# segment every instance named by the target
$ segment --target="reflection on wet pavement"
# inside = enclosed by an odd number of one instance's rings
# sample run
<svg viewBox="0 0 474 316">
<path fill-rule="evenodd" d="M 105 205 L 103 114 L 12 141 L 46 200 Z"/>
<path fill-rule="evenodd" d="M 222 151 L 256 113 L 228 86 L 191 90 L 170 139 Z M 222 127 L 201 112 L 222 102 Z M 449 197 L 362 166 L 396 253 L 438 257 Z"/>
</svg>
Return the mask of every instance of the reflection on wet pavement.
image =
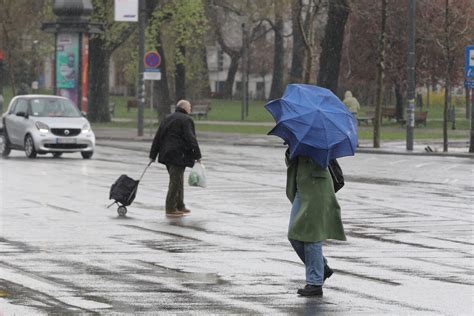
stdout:
<svg viewBox="0 0 474 316">
<path fill-rule="evenodd" d="M 339 160 L 346 175 L 346 185 L 338 195 L 349 242 L 327 241 L 324 251 L 336 273 L 326 283 L 323 298 L 304 298 L 296 296 L 296 290 L 304 285 L 304 269 L 285 238 L 290 205 L 285 196 L 285 168 L 282 148 L 203 145 L 204 160 L 208 173 L 208 189 L 185 186 L 185 199 L 192 214 L 179 219 L 166 219 L 164 208 L 168 177 L 165 166 L 154 165 L 142 180 L 135 202 L 128 208 L 127 218 L 118 217 L 115 205 L 107 210 L 109 186 L 123 173 L 137 179 L 147 161 L 148 143 L 130 143 L 131 150 L 111 146 L 99 147 L 94 159 L 88 161 L 65 155 L 62 159 L 41 158 L 33 161 L 23 158 L 22 153 L 13 153 L 11 158 L 1 161 L 0 311 L 5 315 L 55 314 L 80 313 L 92 314 L 115 313 L 228 314 L 283 314 L 310 315 L 330 313 L 347 314 L 411 314 L 415 313 L 468 314 L 472 312 L 473 259 L 472 212 L 472 165 L 464 159 L 441 157 L 372 155 L 364 154 Z"/>
</svg>

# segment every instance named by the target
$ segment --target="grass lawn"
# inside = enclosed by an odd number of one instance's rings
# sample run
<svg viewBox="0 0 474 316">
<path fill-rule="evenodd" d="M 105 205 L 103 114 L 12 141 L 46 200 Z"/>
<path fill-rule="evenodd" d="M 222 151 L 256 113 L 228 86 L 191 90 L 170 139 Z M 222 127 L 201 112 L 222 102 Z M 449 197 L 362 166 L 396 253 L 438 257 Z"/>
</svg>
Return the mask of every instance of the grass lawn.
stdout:
<svg viewBox="0 0 474 316">
<path fill-rule="evenodd" d="M 237 125 L 241 120 L 241 100 L 233 100 L 211 99 L 211 110 L 208 114 L 207 122 L 202 123 L 196 119 L 196 130 L 206 132 L 233 133 L 260 134 L 264 135 L 272 128 L 267 126 L 251 126 Z M 442 94 L 431 93 L 431 104 L 428 110 L 428 119 L 426 127 L 416 127 L 414 133 L 415 139 L 442 139 L 443 112 L 444 108 L 443 102 L 444 98 Z M 92 123 L 93 127 L 136 128 L 137 113 L 137 109 L 131 109 L 127 111 L 126 104 L 128 99 L 133 97 L 115 96 L 110 96 L 110 102 L 115 103 L 115 112 L 114 119 L 122 119 L 133 120 L 122 122 L 118 121 L 107 123 Z M 469 139 L 470 121 L 465 118 L 465 107 L 459 104 L 456 109 L 456 130 L 452 130 L 452 123 L 448 121 L 448 134 L 450 139 Z M 244 120 L 248 122 L 273 122 L 273 117 L 264 109 L 265 101 L 250 101 L 249 108 L 249 115 Z M 381 140 L 404 140 L 406 137 L 406 127 L 402 126 L 394 121 L 389 121 L 385 119 L 383 122 Z M 144 116 L 145 129 L 148 130 L 150 117 L 154 120 L 153 128 L 155 131 L 157 127 L 156 120 L 157 114 L 148 107 L 145 107 Z M 359 126 L 359 138 L 369 140 L 373 138 L 373 126 Z M 4 109 L 5 111 L 12 96 L 11 91 L 7 86 L 4 90 L 4 96 L 5 100 Z M 228 125 L 212 124 L 212 121 L 221 121 L 236 122 L 236 125 Z M 368 111 L 373 111 L 373 108 L 363 106 L 361 110 L 361 115 Z M 52 93 L 49 91 L 43 91 L 43 93 Z"/>
</svg>

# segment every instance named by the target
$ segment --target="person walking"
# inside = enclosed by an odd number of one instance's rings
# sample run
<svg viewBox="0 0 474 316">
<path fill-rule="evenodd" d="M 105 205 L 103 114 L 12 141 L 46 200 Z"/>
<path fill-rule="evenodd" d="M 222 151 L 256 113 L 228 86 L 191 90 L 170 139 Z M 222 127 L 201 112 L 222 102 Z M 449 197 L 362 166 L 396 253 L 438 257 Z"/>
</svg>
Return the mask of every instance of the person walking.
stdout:
<svg viewBox="0 0 474 316">
<path fill-rule="evenodd" d="M 193 167 L 196 160 L 200 163 L 201 157 L 201 152 L 196 138 L 194 122 L 189 115 L 191 111 L 192 107 L 190 102 L 186 100 L 180 100 L 176 106 L 176 111 L 165 118 L 160 124 L 153 141 L 149 154 L 150 162 L 154 162 L 158 158 L 158 162 L 166 165 L 169 175 L 169 185 L 166 200 L 166 216 L 170 218 L 177 218 L 191 212 L 185 207 L 184 200 L 184 172 L 186 167 Z"/>
<path fill-rule="evenodd" d="M 286 192 L 288 199 L 293 203 L 289 223 L 288 238 L 295 251 L 304 264 L 306 272 L 306 286 L 296 292 L 302 296 L 323 296 L 323 282 L 332 275 L 333 271 L 328 265 L 322 251 L 323 241 L 329 239 L 346 240 L 343 225 L 341 219 L 341 212 L 335 194 L 331 176 L 327 168 L 322 168 L 309 157 L 298 156 L 290 160 L 289 155 L 288 149 L 285 156 L 287 167 L 287 179 Z"/>
<path fill-rule="evenodd" d="M 350 92 L 349 90 L 345 92 L 345 97 L 343 101 L 343 102 L 349 110 L 354 116 L 355 119 L 357 119 L 357 116 L 360 109 L 360 105 L 357 99 L 353 96 L 351 90 Z"/>
</svg>

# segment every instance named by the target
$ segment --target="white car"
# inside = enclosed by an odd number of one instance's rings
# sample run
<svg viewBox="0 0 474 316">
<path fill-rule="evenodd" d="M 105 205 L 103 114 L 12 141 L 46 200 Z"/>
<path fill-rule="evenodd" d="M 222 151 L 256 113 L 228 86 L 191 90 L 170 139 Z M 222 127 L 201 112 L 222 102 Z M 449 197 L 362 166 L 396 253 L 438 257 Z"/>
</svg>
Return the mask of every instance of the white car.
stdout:
<svg viewBox="0 0 474 316">
<path fill-rule="evenodd" d="M 0 135 L 0 155 L 4 157 L 8 156 L 11 150 L 24 150 L 27 158 L 34 158 L 39 154 L 52 153 L 54 157 L 59 157 L 64 153 L 80 152 L 84 160 L 92 157 L 95 147 L 95 136 L 88 121 L 70 100 L 63 97 L 48 95 L 23 95 L 12 98 L 7 111 L 2 118 L 3 125 Z"/>
</svg>

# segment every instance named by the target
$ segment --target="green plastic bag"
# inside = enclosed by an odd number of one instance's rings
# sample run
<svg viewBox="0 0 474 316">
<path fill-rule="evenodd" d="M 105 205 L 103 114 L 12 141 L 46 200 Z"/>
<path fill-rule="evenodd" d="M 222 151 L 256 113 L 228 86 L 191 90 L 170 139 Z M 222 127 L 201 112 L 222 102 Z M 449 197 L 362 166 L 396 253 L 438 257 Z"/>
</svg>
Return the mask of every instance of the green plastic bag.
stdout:
<svg viewBox="0 0 474 316">
<path fill-rule="evenodd" d="M 188 180 L 188 184 L 191 186 L 206 187 L 206 178 L 205 167 L 200 163 L 196 162 L 189 175 Z"/>
</svg>

